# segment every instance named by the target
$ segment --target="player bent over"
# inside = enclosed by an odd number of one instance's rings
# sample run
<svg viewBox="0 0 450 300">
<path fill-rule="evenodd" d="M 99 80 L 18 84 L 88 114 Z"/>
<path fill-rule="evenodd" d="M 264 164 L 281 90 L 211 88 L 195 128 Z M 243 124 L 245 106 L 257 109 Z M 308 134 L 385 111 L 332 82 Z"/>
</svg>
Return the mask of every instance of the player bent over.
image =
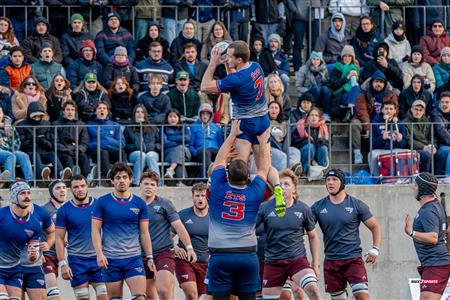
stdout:
<svg viewBox="0 0 450 300">
<path fill-rule="evenodd" d="M 103 269 L 103 277 L 106 283 L 107 291 L 110 300 L 117 300 L 122 299 L 123 291 L 123 282 L 125 279 L 134 300 L 145 300 L 146 281 L 144 267 L 141 256 L 141 244 L 148 259 L 147 264 L 150 270 L 154 271 L 153 259 L 150 236 L 148 229 L 148 210 L 144 200 L 130 193 L 129 188 L 132 176 L 132 171 L 125 163 L 116 162 L 111 169 L 110 178 L 114 187 L 114 191 L 99 198 L 95 202 L 92 215 L 92 241 L 96 253 L 98 266 Z"/>
<path fill-rule="evenodd" d="M 92 244 L 91 231 L 91 222 L 93 207 L 95 203 L 96 199 L 88 196 L 88 186 L 86 178 L 81 175 L 76 175 L 71 178 L 70 185 L 70 189 L 74 198 L 67 202 L 58 210 L 56 220 L 56 252 L 63 279 L 72 281 L 70 282 L 77 300 L 89 300 L 89 283 L 93 286 L 98 300 L 107 300 L 106 286 L 103 279 L 100 267 L 97 264 L 97 260 L 95 250 Z M 68 246 L 67 248 L 68 256 L 66 261 L 65 254 L 65 248 L 66 232 L 67 234 Z"/>
<path fill-rule="evenodd" d="M 344 191 L 345 187 L 345 174 L 339 169 L 330 169 L 326 176 L 326 187 L 329 195 L 313 204 L 311 209 L 323 233 L 323 237 L 325 249 L 324 274 L 324 278 L 326 287 L 326 292 L 331 294 L 332 299 L 338 300 L 347 299 L 346 289 L 347 281 L 350 285 L 354 296 L 357 300 L 363 300 L 370 299 L 367 274 L 362 257 L 362 253 L 361 242 L 359 234 L 359 226 L 361 222 L 372 232 L 373 246 L 367 253 L 366 263 L 375 263 L 379 253 L 379 249 L 381 241 L 381 232 L 380 225 L 370 211 L 369 207 L 362 201 L 348 194 Z"/>
<path fill-rule="evenodd" d="M 417 269 L 421 276 L 420 293 L 420 299 L 439 300 L 445 290 L 450 274 L 450 256 L 447 249 L 446 243 L 447 217 L 444 209 L 441 205 L 435 193 L 438 186 L 438 182 L 434 175 L 427 173 L 420 173 L 415 179 L 415 183 L 414 187 L 416 200 L 420 202 L 420 208 L 414 220 L 412 228 L 411 227 L 409 214 L 406 215 L 405 222 L 405 233 L 413 239 L 414 244 L 421 266 Z"/>
</svg>

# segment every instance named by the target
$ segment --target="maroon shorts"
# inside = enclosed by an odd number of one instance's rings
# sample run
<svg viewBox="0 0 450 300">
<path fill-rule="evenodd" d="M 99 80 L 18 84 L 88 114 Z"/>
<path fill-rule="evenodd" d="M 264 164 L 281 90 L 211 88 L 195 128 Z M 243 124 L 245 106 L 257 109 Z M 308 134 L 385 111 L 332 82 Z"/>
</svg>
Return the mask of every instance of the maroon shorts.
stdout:
<svg viewBox="0 0 450 300">
<path fill-rule="evenodd" d="M 57 258 L 52 256 L 48 256 L 44 255 L 43 269 L 45 274 L 51 274 L 51 273 L 55 274 L 56 277 L 58 277 L 58 263 Z"/>
<path fill-rule="evenodd" d="M 259 269 L 260 285 L 260 289 L 262 292 L 262 287 L 264 271 L 264 260 L 260 260 L 259 263 Z"/>
<path fill-rule="evenodd" d="M 291 277 L 297 273 L 303 270 L 311 267 L 306 257 L 300 256 L 295 259 L 282 260 L 274 261 L 266 261 L 264 265 L 263 286 L 265 288 L 279 287 L 283 287 L 287 279 Z"/>
<path fill-rule="evenodd" d="M 208 267 L 208 263 L 204 263 L 198 262 L 193 264 L 183 259 L 175 258 L 176 263 L 175 272 L 178 281 L 180 285 L 186 282 L 195 282 L 197 286 L 198 297 L 199 296 L 206 293 L 206 286 L 204 282 L 206 273 Z"/>
<path fill-rule="evenodd" d="M 450 274 L 450 265 L 443 265 L 439 266 L 422 266 L 418 267 L 418 271 L 421 276 L 421 280 L 420 287 L 421 292 L 431 292 L 436 293 L 442 295 L 447 285 Z"/>
<path fill-rule="evenodd" d="M 172 250 L 168 250 L 159 253 L 154 256 L 154 262 L 157 271 L 166 270 L 172 273 L 173 274 L 175 270 L 175 262 L 174 251 Z M 148 268 L 147 261 L 147 260 L 144 256 L 143 259 L 146 277 L 148 279 L 154 279 L 154 273 Z"/>
<path fill-rule="evenodd" d="M 324 279 L 327 293 L 332 293 L 342 291 L 346 289 L 347 283 L 351 284 L 362 283 L 368 283 L 367 273 L 365 268 L 363 259 L 361 257 L 357 257 L 359 258 L 336 260 L 324 260 Z"/>
</svg>

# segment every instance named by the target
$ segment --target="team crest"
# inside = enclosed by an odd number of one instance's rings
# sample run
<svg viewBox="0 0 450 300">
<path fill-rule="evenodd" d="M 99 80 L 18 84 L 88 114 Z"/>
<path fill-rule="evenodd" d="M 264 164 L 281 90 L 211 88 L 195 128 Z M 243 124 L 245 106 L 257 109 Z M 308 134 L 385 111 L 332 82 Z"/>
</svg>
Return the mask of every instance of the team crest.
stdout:
<svg viewBox="0 0 450 300">
<path fill-rule="evenodd" d="M 136 271 L 140 273 L 144 270 L 140 267 L 138 267 L 134 269 L 136 270 Z"/>
<path fill-rule="evenodd" d="M 183 274 L 181 277 L 185 279 L 188 279 L 189 277 L 189 275 L 187 274 Z"/>
<path fill-rule="evenodd" d="M 302 217 L 303 213 L 301 212 L 295 212 L 294 215 L 296 215 L 300 220 Z"/>
<path fill-rule="evenodd" d="M 350 207 L 345 207 L 345 210 L 350 214 L 353 212 L 354 208 Z"/>
<path fill-rule="evenodd" d="M 131 211 L 137 215 L 139 214 L 140 210 L 139 208 L 130 208 Z"/>
<path fill-rule="evenodd" d="M 263 285 L 265 286 L 267 284 L 268 280 L 263 280 Z"/>
<path fill-rule="evenodd" d="M 154 208 L 157 212 L 158 210 L 159 212 L 160 206 L 154 206 Z"/>
<path fill-rule="evenodd" d="M 32 237 L 34 235 L 34 231 L 33 230 L 25 229 L 24 230 L 28 237 Z"/>
<path fill-rule="evenodd" d="M 43 286 L 45 285 L 45 280 L 39 279 L 35 281 L 40 285 Z"/>
</svg>

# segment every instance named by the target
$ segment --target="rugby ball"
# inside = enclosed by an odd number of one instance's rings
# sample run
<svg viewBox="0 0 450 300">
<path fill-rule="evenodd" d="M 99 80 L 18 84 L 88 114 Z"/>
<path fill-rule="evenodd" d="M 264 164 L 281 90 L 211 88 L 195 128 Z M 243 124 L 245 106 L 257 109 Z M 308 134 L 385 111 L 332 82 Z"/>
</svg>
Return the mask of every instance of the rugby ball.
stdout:
<svg viewBox="0 0 450 300">
<path fill-rule="evenodd" d="M 226 40 L 225 40 L 216 44 L 213 48 L 214 49 L 219 49 L 219 51 L 221 55 L 222 59 L 224 59 L 228 48 L 232 41 Z"/>
</svg>

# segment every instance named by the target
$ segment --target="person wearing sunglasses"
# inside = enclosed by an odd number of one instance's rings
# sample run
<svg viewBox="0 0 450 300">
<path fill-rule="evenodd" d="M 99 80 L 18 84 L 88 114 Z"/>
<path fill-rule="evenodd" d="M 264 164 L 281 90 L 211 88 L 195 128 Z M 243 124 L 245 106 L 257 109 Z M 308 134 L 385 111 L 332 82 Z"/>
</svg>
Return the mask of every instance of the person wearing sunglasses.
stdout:
<svg viewBox="0 0 450 300">
<path fill-rule="evenodd" d="M 433 66 L 438 63 L 439 65 L 441 52 L 444 47 L 450 46 L 450 38 L 447 33 L 443 20 L 439 19 L 435 19 L 432 24 L 430 30 L 427 30 L 427 34 L 421 37 L 419 43 L 424 51 L 424 61 Z"/>
<path fill-rule="evenodd" d="M 47 101 L 44 88 L 40 84 L 35 76 L 32 75 L 25 78 L 20 85 L 11 99 L 12 105 L 13 115 L 16 122 L 23 120 L 27 118 L 27 110 L 30 103 L 35 102 L 39 102 L 43 108 L 45 112 L 44 120 L 48 120 L 48 115 L 46 114 L 47 106 Z"/>
</svg>

